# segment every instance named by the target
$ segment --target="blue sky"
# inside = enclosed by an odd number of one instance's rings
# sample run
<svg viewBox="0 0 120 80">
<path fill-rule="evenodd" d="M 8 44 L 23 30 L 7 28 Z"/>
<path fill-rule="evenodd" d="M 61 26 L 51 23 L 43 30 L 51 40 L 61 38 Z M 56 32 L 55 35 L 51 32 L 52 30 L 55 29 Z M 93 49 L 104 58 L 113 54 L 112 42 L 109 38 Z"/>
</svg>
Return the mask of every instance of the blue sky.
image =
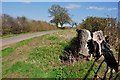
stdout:
<svg viewBox="0 0 120 80">
<path fill-rule="evenodd" d="M 120 0 L 0 0 L 3 2 L 118 2 Z"/>
<path fill-rule="evenodd" d="M 52 6 L 50 5 L 57 4 L 63 7 L 67 8 L 73 20 L 77 22 L 78 23 L 80 22 L 88 16 L 94 16 L 103 17 L 107 17 L 108 14 L 111 17 L 118 17 L 118 2 L 3 2 L 2 5 L 2 13 L 5 13 L 10 15 L 14 17 L 19 16 L 25 16 L 30 19 L 39 20 L 47 21 L 49 22 L 52 18 L 49 17 L 48 9 Z"/>
</svg>

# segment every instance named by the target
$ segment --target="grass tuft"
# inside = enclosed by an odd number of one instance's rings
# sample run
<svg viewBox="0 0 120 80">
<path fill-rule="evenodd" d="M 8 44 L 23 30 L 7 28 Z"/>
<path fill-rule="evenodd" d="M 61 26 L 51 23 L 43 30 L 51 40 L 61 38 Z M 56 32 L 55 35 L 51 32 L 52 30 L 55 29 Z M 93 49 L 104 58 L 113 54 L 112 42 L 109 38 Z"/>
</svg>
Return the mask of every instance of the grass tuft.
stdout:
<svg viewBox="0 0 120 80">
<path fill-rule="evenodd" d="M 50 36 L 49 35 L 48 40 L 57 40 L 59 38 L 56 36 Z"/>
</svg>

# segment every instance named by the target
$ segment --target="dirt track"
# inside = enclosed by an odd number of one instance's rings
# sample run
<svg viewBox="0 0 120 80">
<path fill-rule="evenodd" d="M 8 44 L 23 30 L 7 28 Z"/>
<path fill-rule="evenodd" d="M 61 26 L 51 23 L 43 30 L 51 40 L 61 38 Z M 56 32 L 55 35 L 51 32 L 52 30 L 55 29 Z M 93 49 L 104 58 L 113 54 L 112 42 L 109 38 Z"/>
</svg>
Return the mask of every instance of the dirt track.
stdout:
<svg viewBox="0 0 120 80">
<path fill-rule="evenodd" d="M 0 50 L 4 49 L 4 48 L 8 47 L 8 45 L 16 43 L 21 41 L 35 37 L 40 36 L 47 34 L 48 34 L 52 33 L 57 32 L 62 30 L 53 30 L 49 31 L 46 31 L 34 33 L 21 35 L 19 36 L 12 37 L 3 39 L 0 39 Z"/>
</svg>

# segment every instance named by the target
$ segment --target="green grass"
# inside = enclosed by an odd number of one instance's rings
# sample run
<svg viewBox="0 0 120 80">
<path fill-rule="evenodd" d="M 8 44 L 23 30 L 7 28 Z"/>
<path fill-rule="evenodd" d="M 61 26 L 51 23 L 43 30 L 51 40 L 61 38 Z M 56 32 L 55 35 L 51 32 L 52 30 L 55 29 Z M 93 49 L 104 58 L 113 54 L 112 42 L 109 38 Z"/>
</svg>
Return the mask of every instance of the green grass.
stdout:
<svg viewBox="0 0 120 80">
<path fill-rule="evenodd" d="M 66 30 L 64 31 L 52 34 L 42 36 L 20 42 L 3 50 L 2 49 L 3 55 L 2 55 L 4 59 L 5 55 L 8 58 L 11 53 L 14 54 L 15 54 L 16 50 L 17 52 L 18 47 L 21 51 L 17 53 L 29 54 L 28 56 L 24 56 L 24 55 L 20 58 L 22 59 L 17 61 L 13 64 L 11 65 L 8 65 L 12 63 L 12 59 L 11 61 L 2 62 L 3 64 L 3 77 L 15 77 L 24 76 L 30 78 L 84 78 L 84 77 L 86 74 L 91 65 L 92 65 L 93 61 L 89 61 L 81 60 L 78 61 L 73 64 L 62 64 L 60 59 L 59 56 L 64 54 L 62 52 L 62 51 L 69 43 L 72 38 L 76 36 L 76 32 L 73 30 Z M 103 64 L 103 65 L 100 70 L 99 74 L 102 75 L 105 70 L 106 64 Z M 95 72 L 98 66 L 99 66 L 100 62 L 96 62 L 94 67 L 93 68 Z M 90 78 L 94 76 L 94 72 L 92 71 L 91 71 L 89 76 L 88 77 Z M 18 74 L 17 76 L 13 76 L 12 74 Z M 24 46 L 28 47 L 26 48 L 22 47 Z M 26 57 L 25 58 L 23 61 L 22 58 Z M 68 37 L 65 36 L 67 35 Z"/>
<path fill-rule="evenodd" d="M 9 48 L 4 48 L 6 49 L 2 50 L 2 57 L 4 57 L 11 54 L 11 53 L 15 51 L 15 48 L 7 47 Z"/>
<path fill-rule="evenodd" d="M 31 39 L 27 39 L 29 40 L 25 40 L 17 43 L 14 47 L 10 47 L 6 48 L 1 51 L 2 55 L 2 57 L 4 57 L 10 55 L 12 53 L 18 48 L 28 44 L 33 40 Z"/>
<path fill-rule="evenodd" d="M 5 73 L 3 72 L 3 75 L 5 75 L 9 73 L 9 74 L 12 74 L 12 73 L 21 73 L 23 75 L 29 76 L 29 77 L 32 76 L 32 77 L 37 77 L 37 76 L 40 76 L 44 74 L 40 69 L 30 64 L 27 64 L 25 62 L 21 62 L 20 61 L 15 63 L 15 64 L 11 66 L 10 68 L 6 70 L 6 72 Z M 40 73 L 40 74 L 39 74 Z M 38 74 L 39 74 L 39 75 Z"/>
<path fill-rule="evenodd" d="M 57 40 L 59 38 L 56 36 L 51 36 L 47 38 L 50 40 Z"/>
</svg>

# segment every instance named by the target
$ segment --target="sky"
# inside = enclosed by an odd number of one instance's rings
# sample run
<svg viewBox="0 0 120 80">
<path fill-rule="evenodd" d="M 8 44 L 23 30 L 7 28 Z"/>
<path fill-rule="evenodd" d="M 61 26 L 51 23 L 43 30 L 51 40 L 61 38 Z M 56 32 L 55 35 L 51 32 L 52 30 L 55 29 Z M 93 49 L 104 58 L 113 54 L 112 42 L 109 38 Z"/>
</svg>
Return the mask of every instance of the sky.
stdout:
<svg viewBox="0 0 120 80">
<path fill-rule="evenodd" d="M 3 2 L 118 2 L 120 0 L 0 0 Z"/>
<path fill-rule="evenodd" d="M 114 18 L 118 17 L 118 2 L 33 2 L 28 1 L 24 2 L 2 2 L 2 11 L 0 11 L 0 13 L 5 14 L 3 13 L 8 14 L 14 17 L 21 16 L 25 16 L 30 19 L 39 20 L 50 22 L 49 21 L 53 18 L 49 17 L 51 15 L 48 13 L 48 9 L 54 4 L 56 4 L 66 8 L 66 10 L 67 8 L 69 13 L 72 18 L 72 20 L 78 23 L 81 23 L 83 19 L 84 19 L 88 16 L 106 17 L 114 17 Z M 1 2 L 0 4 L 1 6 Z M 108 15 L 110 16 L 107 16 Z"/>
</svg>

